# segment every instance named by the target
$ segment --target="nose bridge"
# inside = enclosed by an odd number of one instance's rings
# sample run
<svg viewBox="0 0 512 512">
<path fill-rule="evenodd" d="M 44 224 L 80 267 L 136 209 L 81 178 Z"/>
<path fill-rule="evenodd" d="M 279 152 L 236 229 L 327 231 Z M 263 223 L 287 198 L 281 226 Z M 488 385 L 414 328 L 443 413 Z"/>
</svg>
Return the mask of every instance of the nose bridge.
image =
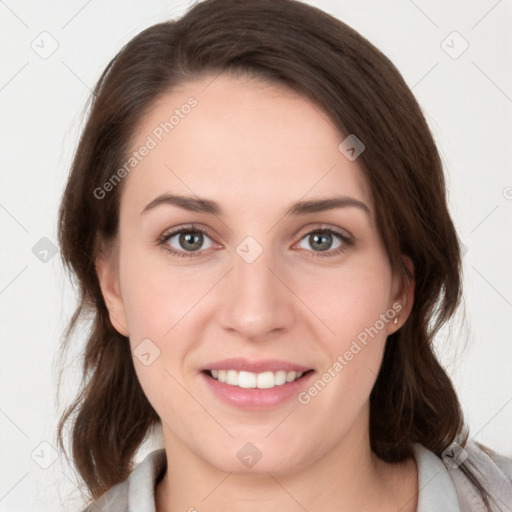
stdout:
<svg viewBox="0 0 512 512">
<path fill-rule="evenodd" d="M 272 247 L 265 247 L 254 238 L 249 236 L 244 239 L 236 248 L 233 258 L 233 269 L 229 274 L 224 303 L 222 307 L 221 321 L 224 328 L 238 331 L 243 337 L 254 339 L 262 338 L 270 332 L 290 326 L 293 319 L 291 299 L 291 294 L 276 275 L 275 268 L 279 266 L 274 257 Z"/>
<path fill-rule="evenodd" d="M 251 236 L 236 247 L 236 255 L 233 259 L 234 270 L 232 278 L 235 282 L 235 286 L 239 297 L 244 297 L 248 299 L 264 299 L 269 302 L 272 295 L 277 292 L 275 278 L 270 269 L 275 267 L 275 260 L 272 249 L 268 246 L 265 248 L 257 242 Z"/>
</svg>

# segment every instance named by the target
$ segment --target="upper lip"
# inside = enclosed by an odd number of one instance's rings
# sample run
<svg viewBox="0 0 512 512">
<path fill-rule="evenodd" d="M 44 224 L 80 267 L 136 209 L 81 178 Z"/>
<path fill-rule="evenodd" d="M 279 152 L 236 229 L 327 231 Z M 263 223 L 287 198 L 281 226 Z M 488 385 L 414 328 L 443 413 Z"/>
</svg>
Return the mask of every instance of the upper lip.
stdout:
<svg viewBox="0 0 512 512">
<path fill-rule="evenodd" d="M 254 360 L 250 360 L 242 358 L 229 358 L 222 360 L 213 362 L 205 366 L 202 370 L 224 370 L 233 369 L 239 371 L 246 371 L 254 373 L 261 373 L 267 371 L 276 372 L 280 370 L 302 372 L 310 371 L 312 368 L 290 362 L 274 359 Z"/>
</svg>

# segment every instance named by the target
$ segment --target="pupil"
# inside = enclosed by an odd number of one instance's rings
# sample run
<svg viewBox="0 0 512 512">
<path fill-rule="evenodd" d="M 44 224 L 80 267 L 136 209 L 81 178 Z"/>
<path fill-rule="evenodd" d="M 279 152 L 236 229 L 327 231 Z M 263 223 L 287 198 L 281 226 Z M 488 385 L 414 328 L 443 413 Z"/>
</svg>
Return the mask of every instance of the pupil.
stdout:
<svg viewBox="0 0 512 512">
<path fill-rule="evenodd" d="M 316 233 L 318 234 L 311 235 L 311 236 L 313 240 L 312 247 L 314 247 L 314 244 L 318 243 L 322 247 L 316 247 L 318 248 L 322 251 L 328 249 L 330 245 L 332 235 L 328 233 L 321 233 L 323 234 Z"/>
<path fill-rule="evenodd" d="M 201 248 L 202 242 L 202 233 L 192 232 L 182 233 L 180 237 L 180 243 L 184 248 L 192 250 L 197 250 Z M 190 246 L 186 245 L 190 243 Z"/>
</svg>

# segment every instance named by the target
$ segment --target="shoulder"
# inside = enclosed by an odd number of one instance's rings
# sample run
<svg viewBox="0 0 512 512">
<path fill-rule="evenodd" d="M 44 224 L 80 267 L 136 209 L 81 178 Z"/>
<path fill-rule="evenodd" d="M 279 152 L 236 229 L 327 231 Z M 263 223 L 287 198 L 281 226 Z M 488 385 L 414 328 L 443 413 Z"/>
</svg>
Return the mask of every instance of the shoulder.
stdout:
<svg viewBox="0 0 512 512">
<path fill-rule="evenodd" d="M 503 455 L 480 443 L 474 442 L 475 446 L 489 458 L 499 469 L 508 480 L 512 483 L 512 458 Z"/>
<path fill-rule="evenodd" d="M 96 512 L 99 510 L 104 510 L 110 512 L 127 512 L 130 510 L 154 510 L 155 496 L 155 486 L 157 481 L 165 469 L 166 465 L 165 449 L 158 449 L 148 454 L 136 467 L 130 474 L 127 479 L 119 483 L 112 487 L 96 500 L 87 507 L 83 512 Z"/>
<path fill-rule="evenodd" d="M 112 487 L 99 498 L 90 504 L 83 512 L 96 512 L 99 510 L 103 510 L 111 512 L 128 512 L 128 503 L 127 480 L 126 480 Z"/>
<path fill-rule="evenodd" d="M 501 454 L 478 442 L 472 440 L 465 443 L 459 466 L 449 468 L 451 476 L 456 488 L 460 503 L 466 506 L 466 510 L 473 510 L 469 505 L 481 504 L 482 497 L 468 476 L 467 471 L 472 474 L 486 492 L 491 500 L 491 510 L 495 510 L 496 502 L 501 508 L 502 504 L 512 504 L 512 459 Z"/>
<path fill-rule="evenodd" d="M 419 443 L 413 444 L 418 471 L 418 486 L 419 490 L 417 512 L 430 512 L 434 510 L 440 510 L 452 512 L 477 512 L 502 510 L 503 504 L 512 505 L 512 460 L 474 441 L 469 441 L 462 447 L 454 442 L 443 452 L 443 456 L 439 456 Z M 485 507 L 483 497 L 474 483 L 476 479 L 490 498 L 490 509 Z"/>
</svg>

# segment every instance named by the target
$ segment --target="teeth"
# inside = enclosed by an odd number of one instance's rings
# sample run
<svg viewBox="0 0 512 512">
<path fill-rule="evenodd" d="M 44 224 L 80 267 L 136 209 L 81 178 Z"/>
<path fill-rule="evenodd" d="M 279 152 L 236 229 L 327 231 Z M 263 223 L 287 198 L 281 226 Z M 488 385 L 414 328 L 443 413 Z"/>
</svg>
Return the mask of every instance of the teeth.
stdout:
<svg viewBox="0 0 512 512">
<path fill-rule="evenodd" d="M 302 376 L 304 372 L 288 371 L 281 370 L 276 372 L 268 371 L 256 374 L 252 372 L 242 371 L 239 372 L 232 369 L 226 370 L 211 370 L 210 372 L 212 377 L 226 384 L 243 388 L 253 388 L 266 389 L 285 384 L 296 380 Z"/>
<path fill-rule="evenodd" d="M 244 387 L 242 384 L 242 378 L 241 380 L 237 371 L 233 370 L 227 370 L 226 373 L 226 378 L 225 382 L 231 385 L 238 385 L 242 387 Z"/>
<path fill-rule="evenodd" d="M 275 379 L 275 385 L 281 385 L 286 383 L 286 379 L 287 373 L 286 371 L 280 371 L 276 372 L 274 377 Z"/>
<path fill-rule="evenodd" d="M 257 386 L 257 388 L 261 389 L 265 389 L 274 387 L 275 385 L 275 376 L 273 372 L 269 371 L 267 372 L 257 374 L 256 380 Z"/>
<path fill-rule="evenodd" d="M 229 370 L 233 378 L 230 381 L 226 380 L 226 383 L 235 386 L 237 385 L 242 388 L 257 388 L 257 375 L 251 372 L 244 372 L 246 371 L 237 372 L 234 370 Z"/>
</svg>

